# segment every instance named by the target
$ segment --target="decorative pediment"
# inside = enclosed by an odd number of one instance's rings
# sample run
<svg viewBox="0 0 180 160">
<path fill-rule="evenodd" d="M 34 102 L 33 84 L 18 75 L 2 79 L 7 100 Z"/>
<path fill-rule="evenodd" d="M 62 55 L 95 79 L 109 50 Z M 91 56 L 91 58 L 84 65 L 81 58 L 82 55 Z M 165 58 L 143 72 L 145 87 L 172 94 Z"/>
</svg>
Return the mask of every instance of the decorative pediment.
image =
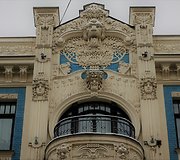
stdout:
<svg viewBox="0 0 180 160">
<path fill-rule="evenodd" d="M 80 66 L 83 68 L 88 69 L 89 67 L 96 66 L 104 69 L 108 66 L 115 63 L 119 63 L 123 58 L 127 54 L 135 52 L 136 47 L 134 42 L 135 40 L 135 32 L 133 28 L 126 24 L 112 18 L 108 16 L 109 12 L 105 10 L 103 5 L 94 3 L 84 6 L 84 10 L 80 11 L 80 15 L 78 18 L 71 21 L 65 24 L 61 25 L 55 29 L 53 39 L 54 43 L 53 49 L 53 53 L 64 55 L 67 60 L 66 62 L 69 62 Z"/>
</svg>

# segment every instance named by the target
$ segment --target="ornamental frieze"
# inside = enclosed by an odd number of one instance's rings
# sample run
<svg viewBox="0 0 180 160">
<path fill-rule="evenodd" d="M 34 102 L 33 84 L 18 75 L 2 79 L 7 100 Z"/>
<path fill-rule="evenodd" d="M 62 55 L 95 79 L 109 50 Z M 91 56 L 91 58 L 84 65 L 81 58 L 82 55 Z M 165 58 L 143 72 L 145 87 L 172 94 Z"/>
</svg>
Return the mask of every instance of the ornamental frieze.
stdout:
<svg viewBox="0 0 180 160">
<path fill-rule="evenodd" d="M 45 72 L 39 72 L 37 76 L 36 76 L 33 81 L 32 92 L 33 90 L 32 99 L 35 101 L 47 101 L 48 99 L 49 86 L 48 81 L 45 76 L 44 73 Z"/>
<path fill-rule="evenodd" d="M 175 53 L 173 54 L 178 53 L 180 53 L 180 41 L 176 40 L 178 41 L 167 40 L 165 41 L 161 40 L 163 41 L 159 40 L 154 40 L 154 47 L 155 53 L 172 53 L 170 54 Z"/>
<path fill-rule="evenodd" d="M 113 159 L 114 156 L 112 151 L 113 149 L 113 145 L 103 144 L 93 143 L 91 144 L 85 144 L 75 145 L 74 148 L 74 152 L 73 159 L 83 159 L 90 160 L 94 159 L 98 160 L 105 159 Z"/>
<path fill-rule="evenodd" d="M 57 145 L 57 142 L 54 148 L 52 143 L 52 147 L 49 148 L 46 157 L 48 159 L 69 160 L 141 160 L 145 157 L 143 157 L 143 152 L 140 146 L 139 145 L 137 146 L 132 143 L 131 142 L 130 144 L 128 139 L 124 144 L 124 142 L 116 143 L 113 144 L 113 142 L 109 141 L 109 143 L 95 142 L 96 141 L 89 143 L 91 142 L 80 143 L 82 142 L 73 141 L 73 143 L 62 143 Z M 120 140 L 121 142 L 121 137 Z"/>
<path fill-rule="evenodd" d="M 15 44 L 10 45 L 6 44 L 2 46 L 0 44 L 0 55 L 34 55 L 35 53 L 35 46 L 34 44 L 30 45 L 32 44 L 29 45 Z"/>
</svg>

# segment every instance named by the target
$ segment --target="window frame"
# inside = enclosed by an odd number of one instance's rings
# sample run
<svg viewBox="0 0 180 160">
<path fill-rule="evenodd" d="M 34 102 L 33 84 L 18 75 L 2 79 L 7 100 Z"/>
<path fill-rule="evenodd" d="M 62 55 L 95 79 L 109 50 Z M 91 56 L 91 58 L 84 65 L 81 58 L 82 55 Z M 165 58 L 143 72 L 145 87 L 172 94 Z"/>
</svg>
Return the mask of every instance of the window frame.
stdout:
<svg viewBox="0 0 180 160">
<path fill-rule="evenodd" d="M 12 150 L 13 138 L 14 133 L 15 119 L 17 107 L 17 102 L 15 101 L 0 101 L 0 108 L 3 103 L 5 107 L 4 108 L 4 113 L 0 113 L 0 119 L 10 119 L 12 120 L 11 129 L 10 144 L 8 149 L 1 149 L 0 147 L 0 151 L 10 151 Z M 6 113 L 6 106 L 9 105 L 10 105 L 9 113 Z M 14 113 L 11 113 L 11 110 L 13 105 L 15 105 Z"/>
</svg>

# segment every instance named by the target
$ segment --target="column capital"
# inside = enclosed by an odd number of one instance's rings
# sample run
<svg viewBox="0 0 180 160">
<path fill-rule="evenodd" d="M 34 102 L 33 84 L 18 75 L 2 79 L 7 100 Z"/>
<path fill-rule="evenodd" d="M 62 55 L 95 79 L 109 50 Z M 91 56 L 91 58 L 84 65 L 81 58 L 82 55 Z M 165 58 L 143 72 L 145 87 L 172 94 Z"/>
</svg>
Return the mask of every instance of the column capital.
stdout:
<svg viewBox="0 0 180 160">
<path fill-rule="evenodd" d="M 34 7 L 33 10 L 34 15 L 34 19 L 35 27 L 40 26 L 43 28 L 48 28 L 50 26 L 55 27 L 59 25 L 59 8 L 57 7 Z"/>
<path fill-rule="evenodd" d="M 154 26 L 155 16 L 155 7 L 130 7 L 130 14 L 129 23 L 134 26 L 137 25 L 141 25 L 139 26 L 143 27 L 147 25 L 151 25 Z"/>
</svg>

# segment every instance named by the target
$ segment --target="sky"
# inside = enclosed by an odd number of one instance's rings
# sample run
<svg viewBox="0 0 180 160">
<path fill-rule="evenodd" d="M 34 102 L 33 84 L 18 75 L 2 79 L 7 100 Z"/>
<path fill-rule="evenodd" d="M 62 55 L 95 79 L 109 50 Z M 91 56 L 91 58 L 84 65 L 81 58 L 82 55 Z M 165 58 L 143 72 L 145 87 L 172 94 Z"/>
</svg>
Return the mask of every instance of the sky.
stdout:
<svg viewBox="0 0 180 160">
<path fill-rule="evenodd" d="M 111 16 L 124 22 L 129 24 L 129 10 L 130 6 L 156 6 L 155 20 L 154 35 L 180 35 L 180 0 L 71 0 L 69 7 L 61 23 L 63 23 L 74 18 L 79 16 L 79 10 L 82 10 L 84 5 L 95 2 L 96 3 L 100 3 L 105 5 L 105 9 L 109 10 Z M 35 36 L 35 32 L 36 28 L 34 26 L 33 7 L 59 7 L 60 15 L 60 20 L 68 4 L 69 0 L 0 0 L 0 37 L 22 37 Z"/>
</svg>

